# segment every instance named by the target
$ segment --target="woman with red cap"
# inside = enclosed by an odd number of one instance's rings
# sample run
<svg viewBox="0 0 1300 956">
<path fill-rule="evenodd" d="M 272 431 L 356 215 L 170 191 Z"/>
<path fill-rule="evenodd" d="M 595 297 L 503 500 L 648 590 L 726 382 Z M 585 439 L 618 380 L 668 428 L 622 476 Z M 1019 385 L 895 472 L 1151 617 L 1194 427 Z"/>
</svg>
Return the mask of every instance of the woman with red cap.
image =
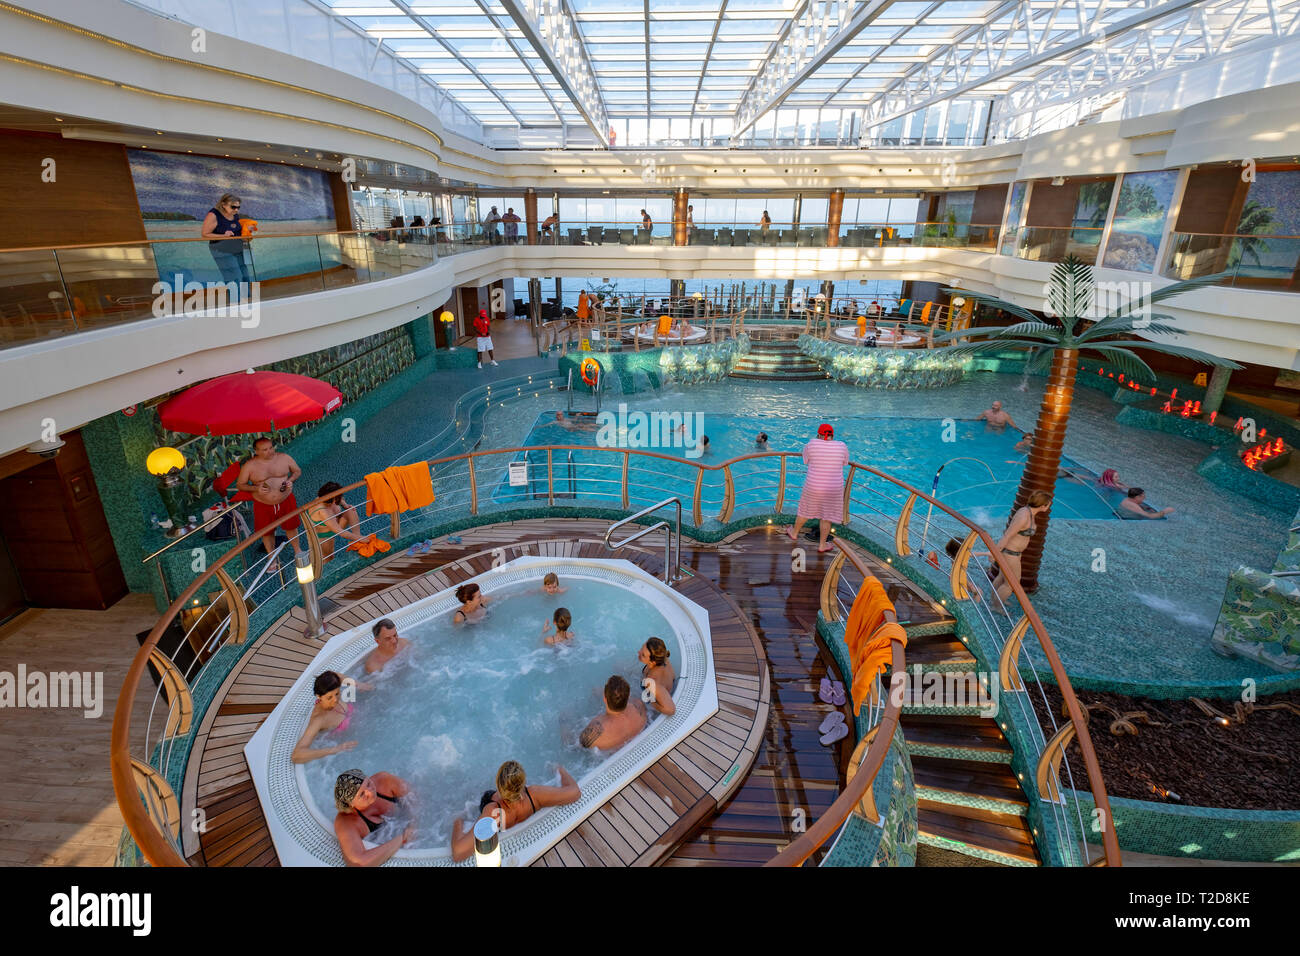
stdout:
<svg viewBox="0 0 1300 956">
<path fill-rule="evenodd" d="M 482 368 L 483 357 L 486 353 L 492 365 L 497 367 L 498 363 L 494 359 L 493 344 L 490 334 L 490 323 L 486 310 L 480 310 L 478 315 L 473 324 L 477 335 L 476 346 L 478 353 L 478 368 Z"/>
<path fill-rule="evenodd" d="M 787 533 L 792 540 L 796 540 L 804 524 L 810 519 L 819 519 L 819 553 L 830 549 L 827 541 L 832 522 L 843 521 L 843 497 L 844 487 L 843 470 L 850 462 L 846 443 L 834 439 L 834 429 L 829 423 L 819 425 L 817 437 L 806 444 L 802 453 L 807 472 L 798 506 L 796 523 Z"/>
</svg>

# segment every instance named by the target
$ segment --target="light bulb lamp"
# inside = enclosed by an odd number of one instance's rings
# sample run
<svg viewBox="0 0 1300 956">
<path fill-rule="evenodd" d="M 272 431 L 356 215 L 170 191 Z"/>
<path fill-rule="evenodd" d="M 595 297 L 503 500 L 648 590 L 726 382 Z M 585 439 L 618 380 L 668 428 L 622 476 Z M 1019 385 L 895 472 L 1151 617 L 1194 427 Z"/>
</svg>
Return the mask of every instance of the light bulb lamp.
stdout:
<svg viewBox="0 0 1300 956">
<path fill-rule="evenodd" d="M 455 350 L 453 331 L 452 326 L 455 320 L 455 316 L 448 310 L 444 310 L 439 317 L 439 321 L 443 324 L 444 332 L 447 338 L 449 350 Z"/>
<path fill-rule="evenodd" d="M 159 493 L 172 524 L 171 528 L 164 531 L 168 538 L 178 538 L 185 533 L 185 522 L 180 501 L 181 473 L 186 466 L 185 456 L 178 450 L 171 447 L 160 447 L 149 454 L 146 463 L 147 471 L 158 478 Z"/>
<path fill-rule="evenodd" d="M 303 594 L 303 604 L 307 619 L 304 635 L 309 638 L 324 639 L 325 632 L 315 585 L 315 576 L 310 551 L 295 551 L 295 566 L 297 579 Z"/>
<path fill-rule="evenodd" d="M 497 822 L 494 817 L 489 816 L 478 819 L 473 828 L 475 861 L 477 867 L 501 867 L 501 853 L 499 843 L 499 832 Z"/>
</svg>

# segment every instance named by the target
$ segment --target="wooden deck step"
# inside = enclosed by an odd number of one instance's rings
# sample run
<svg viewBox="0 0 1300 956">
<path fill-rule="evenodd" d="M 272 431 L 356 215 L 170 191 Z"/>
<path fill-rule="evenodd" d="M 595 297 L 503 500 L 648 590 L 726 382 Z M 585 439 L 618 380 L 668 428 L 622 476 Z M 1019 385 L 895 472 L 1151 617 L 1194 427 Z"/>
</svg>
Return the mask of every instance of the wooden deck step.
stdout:
<svg viewBox="0 0 1300 956">
<path fill-rule="evenodd" d="M 918 796 L 939 803 L 983 807 L 1021 815 L 1027 811 L 1028 801 L 1014 772 L 1005 764 L 914 755 L 911 759 Z"/>
<path fill-rule="evenodd" d="M 906 651 L 906 660 L 909 667 L 919 664 L 927 671 L 965 671 L 974 669 L 977 664 L 976 659 L 962 642 L 953 633 L 938 635 L 926 635 L 910 637 Z"/>
<path fill-rule="evenodd" d="M 920 839 L 929 844 L 955 850 L 974 856 L 1017 865 L 1037 866 L 1040 862 L 1029 825 L 1021 816 L 918 799 L 918 827 Z"/>
<path fill-rule="evenodd" d="M 909 753 L 969 760 L 1010 763 L 1013 752 L 994 720 L 973 716 L 953 716 L 904 713 L 900 721 Z"/>
</svg>

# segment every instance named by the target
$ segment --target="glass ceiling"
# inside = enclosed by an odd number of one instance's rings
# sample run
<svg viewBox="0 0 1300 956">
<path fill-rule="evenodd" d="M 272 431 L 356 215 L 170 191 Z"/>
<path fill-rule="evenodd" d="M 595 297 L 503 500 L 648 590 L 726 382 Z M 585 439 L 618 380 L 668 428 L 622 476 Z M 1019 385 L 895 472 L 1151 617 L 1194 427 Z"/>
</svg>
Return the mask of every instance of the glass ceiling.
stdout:
<svg viewBox="0 0 1300 956">
<path fill-rule="evenodd" d="M 1233 51 L 1245 40 L 1296 38 L 1300 0 L 831 0 L 403 0 L 315 0 L 411 64 L 487 126 L 530 127 L 586 126 L 588 121 L 547 65 L 563 70 L 574 61 L 538 52 L 518 25 L 515 16 L 569 18 L 595 75 L 597 92 L 612 125 L 709 120 L 712 132 L 746 131 L 773 110 L 832 110 L 842 137 L 954 98 L 993 100 L 1021 95 L 1036 86 L 1055 96 L 1105 92 L 1120 76 L 1151 74 Z M 858 111 L 855 123 L 847 123 L 847 111 Z"/>
</svg>

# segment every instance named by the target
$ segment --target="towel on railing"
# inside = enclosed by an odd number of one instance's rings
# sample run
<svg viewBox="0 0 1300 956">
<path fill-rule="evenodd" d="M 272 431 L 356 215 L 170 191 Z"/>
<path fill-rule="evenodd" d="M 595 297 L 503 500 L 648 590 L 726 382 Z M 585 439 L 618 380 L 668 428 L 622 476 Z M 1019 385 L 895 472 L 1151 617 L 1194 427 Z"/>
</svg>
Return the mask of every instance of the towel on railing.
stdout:
<svg viewBox="0 0 1300 956">
<path fill-rule="evenodd" d="M 859 659 L 855 659 L 853 667 L 853 681 L 851 691 L 855 714 L 860 713 L 863 704 L 870 697 L 875 678 L 892 662 L 892 641 L 899 641 L 905 647 L 907 643 L 906 633 L 901 625 L 893 622 L 884 622 L 868 641 L 861 644 L 861 653 Z"/>
<path fill-rule="evenodd" d="M 367 490 L 366 515 L 387 514 L 423 507 L 433 502 L 435 498 L 430 470 L 427 462 L 419 462 L 411 465 L 390 467 L 381 472 L 366 475 Z"/>
<path fill-rule="evenodd" d="M 855 599 L 847 619 L 844 637 L 851 661 L 856 657 L 856 649 L 862 643 L 883 623 L 885 612 L 894 610 L 892 603 L 888 600 L 883 586 L 879 580 L 873 576 L 868 576 L 864 582 Z"/>
</svg>

